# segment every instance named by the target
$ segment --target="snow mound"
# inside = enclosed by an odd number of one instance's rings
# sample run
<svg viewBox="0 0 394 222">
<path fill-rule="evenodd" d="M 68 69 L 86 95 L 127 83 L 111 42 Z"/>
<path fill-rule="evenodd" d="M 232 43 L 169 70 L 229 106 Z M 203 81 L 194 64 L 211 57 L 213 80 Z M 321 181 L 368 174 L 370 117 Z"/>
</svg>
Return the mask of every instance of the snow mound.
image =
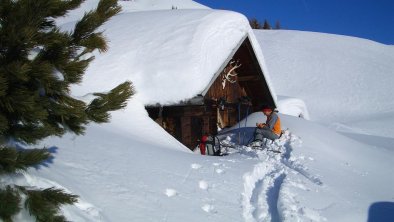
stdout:
<svg viewBox="0 0 394 222">
<path fill-rule="evenodd" d="M 283 114 L 299 117 L 309 120 L 310 119 L 308 110 L 306 105 L 304 101 L 300 99 L 296 98 L 282 96 L 278 96 L 278 100 L 277 103 L 279 112 Z"/>
<path fill-rule="evenodd" d="M 311 118 L 325 123 L 336 122 L 348 123 L 357 122 L 376 117 L 376 113 L 387 114 L 388 118 L 383 118 L 393 124 L 394 101 L 391 97 L 394 93 L 394 47 L 363 39 L 337 35 L 296 31 L 261 31 L 255 31 L 270 71 L 271 77 L 279 95 L 301 98 L 308 106 Z M 393 135 L 394 131 L 389 129 L 389 134 Z"/>
<path fill-rule="evenodd" d="M 77 85 L 72 88 L 72 93 L 77 96 L 82 96 L 93 91 L 106 91 L 127 80 L 133 81 L 137 92 L 136 98 L 144 104 L 153 104 L 160 103 L 164 105 L 178 102 L 182 100 L 189 99 L 203 92 L 231 53 L 245 36 L 249 37 L 255 49 L 255 52 L 264 71 L 266 81 L 270 82 L 261 51 L 247 20 L 243 15 L 234 12 L 213 10 L 167 10 L 159 11 L 124 13 L 114 17 L 102 27 L 109 41 L 109 51 L 103 54 L 95 54 L 96 58 L 87 70 L 81 85 Z M 74 23 L 69 23 L 62 26 L 63 30 L 70 30 L 74 27 Z"/>
</svg>

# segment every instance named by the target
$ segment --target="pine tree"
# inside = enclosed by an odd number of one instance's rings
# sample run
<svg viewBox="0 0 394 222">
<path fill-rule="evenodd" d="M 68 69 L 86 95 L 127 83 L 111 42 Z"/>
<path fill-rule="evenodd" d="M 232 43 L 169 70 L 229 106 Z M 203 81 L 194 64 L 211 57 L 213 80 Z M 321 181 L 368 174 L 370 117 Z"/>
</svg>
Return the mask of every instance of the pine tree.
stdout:
<svg viewBox="0 0 394 222">
<path fill-rule="evenodd" d="M 259 21 L 255 18 L 253 18 L 249 20 L 250 25 L 252 29 L 260 29 L 262 28 Z"/>
<path fill-rule="evenodd" d="M 269 30 L 273 28 L 271 26 L 268 21 L 269 20 L 265 20 L 264 22 L 263 29 Z"/>
<path fill-rule="evenodd" d="M 84 73 L 89 64 L 95 58 L 90 54 L 96 50 L 104 53 L 108 48 L 102 32 L 96 32 L 97 28 L 121 11 L 116 0 L 100 0 L 96 9 L 85 14 L 76 24 L 74 31 L 70 32 L 61 31 L 55 24 L 54 19 L 64 15 L 70 10 L 77 8 L 84 0 L 1 0 L 0 5 L 0 176 L 23 171 L 51 157 L 48 149 L 17 149 L 14 144 L 25 144 L 32 145 L 49 136 L 61 136 L 67 132 L 74 133 L 80 135 L 84 133 L 85 127 L 89 122 L 103 123 L 109 121 L 109 112 L 125 107 L 127 100 L 134 94 L 132 84 L 128 82 L 123 83 L 106 93 L 93 93 L 96 97 L 90 104 L 70 96 L 70 86 L 81 82 Z M 54 188 L 44 189 L 18 186 L 14 184 L 0 184 L 0 219 L 7 222 L 24 207 L 38 221 L 66 221 L 59 211 L 61 204 L 71 204 L 77 201 L 76 196 Z"/>
</svg>

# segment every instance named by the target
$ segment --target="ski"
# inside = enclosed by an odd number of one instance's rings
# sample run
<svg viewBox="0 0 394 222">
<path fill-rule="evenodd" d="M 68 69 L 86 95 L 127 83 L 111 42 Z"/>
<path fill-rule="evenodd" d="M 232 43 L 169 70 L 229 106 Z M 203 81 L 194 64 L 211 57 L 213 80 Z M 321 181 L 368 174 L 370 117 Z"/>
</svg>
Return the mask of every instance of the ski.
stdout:
<svg viewBox="0 0 394 222">
<path fill-rule="evenodd" d="M 270 149 L 268 147 L 256 146 L 252 146 L 252 149 L 264 151 L 265 149 L 267 152 L 271 152 L 281 154 L 282 152 L 278 150 Z"/>
</svg>

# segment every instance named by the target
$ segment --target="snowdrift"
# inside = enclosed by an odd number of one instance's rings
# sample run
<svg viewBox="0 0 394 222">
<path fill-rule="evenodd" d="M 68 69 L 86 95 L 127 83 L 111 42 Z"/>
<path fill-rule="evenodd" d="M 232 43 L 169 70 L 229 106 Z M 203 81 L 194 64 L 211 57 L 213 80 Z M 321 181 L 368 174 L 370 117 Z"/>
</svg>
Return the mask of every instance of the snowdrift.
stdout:
<svg viewBox="0 0 394 222">
<path fill-rule="evenodd" d="M 311 118 L 320 122 L 329 123 L 341 123 L 333 126 L 340 129 L 342 123 L 353 128 L 360 128 L 363 132 L 376 135 L 394 136 L 394 112 L 394 101 L 392 97 L 394 90 L 394 47 L 363 39 L 345 36 L 307 32 L 278 30 L 280 31 L 255 31 L 263 51 L 277 94 L 287 96 L 299 98 L 305 101 L 310 113 Z"/>
<path fill-rule="evenodd" d="M 304 101 L 298 98 L 289 97 L 283 96 L 278 96 L 278 101 L 277 103 L 280 113 L 292 116 L 303 118 L 308 120 L 310 119 L 309 112 L 306 105 Z"/>
<path fill-rule="evenodd" d="M 150 123 L 145 120 L 138 121 L 142 107 L 115 113 L 111 124 L 89 126 L 86 136 L 80 137 L 67 135 L 63 138 L 51 138 L 42 143 L 57 152 L 52 163 L 37 170 L 32 170 L 17 181 L 24 181 L 28 185 L 47 187 L 52 186 L 62 187 L 81 196 L 80 201 L 76 206 L 63 208 L 69 220 L 80 221 L 206 221 L 270 221 L 270 218 L 279 218 L 285 221 L 305 220 L 320 221 L 361 221 L 367 219 L 369 207 L 375 203 L 392 201 L 390 194 L 394 193 L 394 179 L 391 175 L 394 151 L 386 149 L 378 149 L 352 140 L 318 124 L 294 117 L 281 115 L 284 128 L 290 128 L 291 134 L 285 144 L 285 152 L 283 156 L 244 149 L 237 153 L 224 157 L 207 157 L 179 151 L 169 148 L 177 146 L 157 126 L 152 132 L 147 130 Z M 258 121 L 265 121 L 260 112 L 248 116 L 247 127 L 251 127 Z M 125 124 L 129 130 L 124 129 Z"/>
<path fill-rule="evenodd" d="M 271 212 L 260 212 L 264 217 L 259 218 L 251 217 L 245 221 L 271 221 L 266 218 L 275 218 L 280 221 L 363 221 L 369 216 L 371 221 L 379 221 L 375 218 L 383 218 L 383 221 L 389 221 L 388 218 L 392 218 L 394 214 L 381 209 L 386 214 L 378 215 L 368 215 L 371 206 L 377 203 L 387 203 L 382 208 L 394 210 L 394 204 L 389 202 L 394 198 L 387 194 L 394 193 L 394 178 L 390 176 L 394 162 L 394 150 L 381 147 L 370 146 L 351 139 L 325 127 L 313 122 L 287 115 L 280 115 L 284 128 L 291 132 L 296 137 L 291 137 L 289 142 L 285 144 L 286 152 L 283 158 L 278 160 L 292 171 L 283 178 L 283 172 L 280 165 L 270 172 L 270 164 L 264 164 L 271 159 L 264 159 L 261 164 L 255 165 L 253 173 L 259 175 L 263 172 L 263 177 L 274 177 L 276 181 L 270 181 L 266 178 L 260 178 L 264 183 L 264 179 L 275 184 L 271 186 L 276 186 L 278 198 L 267 196 L 267 201 L 274 201 L 275 209 Z M 232 137 L 234 141 L 238 141 L 239 136 L 246 141 L 253 137 L 254 128 L 256 123 L 265 121 L 265 116 L 261 112 L 252 114 L 240 122 L 241 128 L 234 126 L 220 136 Z M 251 186 L 258 186 L 259 180 L 255 178 L 250 178 L 257 183 Z"/>
</svg>

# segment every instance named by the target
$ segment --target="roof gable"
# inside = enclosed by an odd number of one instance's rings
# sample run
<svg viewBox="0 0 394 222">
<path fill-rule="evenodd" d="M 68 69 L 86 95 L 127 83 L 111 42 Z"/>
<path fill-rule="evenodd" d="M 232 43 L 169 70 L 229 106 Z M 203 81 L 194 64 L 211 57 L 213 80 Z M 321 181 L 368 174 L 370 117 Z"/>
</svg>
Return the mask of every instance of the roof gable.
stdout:
<svg viewBox="0 0 394 222">
<path fill-rule="evenodd" d="M 159 103 L 163 105 L 177 103 L 182 100 L 189 99 L 203 92 L 217 73 L 242 40 L 248 35 L 253 43 L 252 37 L 253 33 L 246 18 L 242 15 L 234 12 L 213 10 L 164 10 L 159 11 L 124 13 L 113 18 L 102 27 L 109 42 L 109 51 L 103 54 L 95 53 L 96 58 L 87 70 L 82 83 L 72 88 L 72 93 L 77 96 L 82 96 L 93 91 L 106 91 L 127 80 L 134 82 L 137 93 L 134 98 L 145 104 L 152 104 Z M 63 24 L 63 29 L 70 30 L 74 23 Z"/>
</svg>

